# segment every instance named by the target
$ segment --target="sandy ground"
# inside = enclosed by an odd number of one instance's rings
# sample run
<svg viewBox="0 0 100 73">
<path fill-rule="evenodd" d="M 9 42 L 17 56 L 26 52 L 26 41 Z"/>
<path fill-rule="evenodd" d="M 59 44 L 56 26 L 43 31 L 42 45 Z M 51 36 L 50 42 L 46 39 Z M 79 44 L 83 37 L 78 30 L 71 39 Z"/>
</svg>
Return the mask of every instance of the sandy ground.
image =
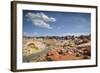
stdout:
<svg viewBox="0 0 100 73">
<path fill-rule="evenodd" d="M 76 44 L 72 41 L 70 45 L 65 45 L 64 47 L 65 42 L 66 43 L 68 44 L 69 42 L 69 40 L 63 40 L 47 39 L 35 39 L 31 38 L 33 39 L 24 39 L 23 42 L 23 62 L 33 62 L 48 61 L 53 61 L 68 60 L 79 60 L 86 59 L 90 59 L 91 55 L 90 56 L 91 48 L 91 42 L 89 41 L 86 43 L 85 43 L 78 45 L 74 45 Z"/>
</svg>

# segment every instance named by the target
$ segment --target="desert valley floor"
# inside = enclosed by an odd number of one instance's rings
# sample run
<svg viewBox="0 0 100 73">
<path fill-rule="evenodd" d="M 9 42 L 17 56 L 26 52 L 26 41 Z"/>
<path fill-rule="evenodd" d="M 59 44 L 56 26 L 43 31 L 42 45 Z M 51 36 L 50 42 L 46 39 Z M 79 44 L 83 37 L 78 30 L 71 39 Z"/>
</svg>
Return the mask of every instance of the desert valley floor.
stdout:
<svg viewBox="0 0 100 73">
<path fill-rule="evenodd" d="M 23 40 L 23 48 L 22 50 L 23 54 L 22 52 L 23 56 L 23 62 L 35 62 L 50 61 L 60 61 L 67 60 L 65 61 L 70 60 L 77 60 L 90 59 L 91 57 L 91 42 L 90 35 L 82 35 L 80 36 L 68 36 L 60 37 L 54 36 L 38 37 L 25 37 L 24 35 Z"/>
</svg>

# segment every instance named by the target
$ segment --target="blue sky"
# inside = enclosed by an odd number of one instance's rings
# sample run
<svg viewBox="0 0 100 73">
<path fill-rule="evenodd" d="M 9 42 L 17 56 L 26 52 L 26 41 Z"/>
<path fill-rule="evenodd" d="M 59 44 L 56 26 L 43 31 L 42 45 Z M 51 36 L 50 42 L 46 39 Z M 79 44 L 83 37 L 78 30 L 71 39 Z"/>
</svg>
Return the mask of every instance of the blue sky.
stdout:
<svg viewBox="0 0 100 73">
<path fill-rule="evenodd" d="M 27 10 L 23 10 L 23 34 L 26 36 L 61 36 L 70 35 L 74 35 L 87 34 L 91 32 L 91 22 L 90 17 L 91 19 L 91 14 L 89 13 L 85 13 L 69 12 L 63 12 L 47 11 L 41 11 Z"/>
</svg>

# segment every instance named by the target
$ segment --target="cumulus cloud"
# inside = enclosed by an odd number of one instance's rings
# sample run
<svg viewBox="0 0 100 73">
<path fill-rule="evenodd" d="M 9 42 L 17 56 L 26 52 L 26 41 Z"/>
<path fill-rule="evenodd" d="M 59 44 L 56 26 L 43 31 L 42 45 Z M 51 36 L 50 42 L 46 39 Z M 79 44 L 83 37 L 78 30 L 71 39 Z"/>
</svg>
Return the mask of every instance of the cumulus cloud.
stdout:
<svg viewBox="0 0 100 73">
<path fill-rule="evenodd" d="M 47 15 L 41 12 L 42 13 L 30 13 L 30 12 L 26 14 L 26 18 L 27 16 L 28 18 L 32 23 L 33 25 L 44 28 L 52 29 L 52 28 L 49 23 L 50 22 L 55 22 L 57 20 L 55 18 L 47 16 Z"/>
</svg>

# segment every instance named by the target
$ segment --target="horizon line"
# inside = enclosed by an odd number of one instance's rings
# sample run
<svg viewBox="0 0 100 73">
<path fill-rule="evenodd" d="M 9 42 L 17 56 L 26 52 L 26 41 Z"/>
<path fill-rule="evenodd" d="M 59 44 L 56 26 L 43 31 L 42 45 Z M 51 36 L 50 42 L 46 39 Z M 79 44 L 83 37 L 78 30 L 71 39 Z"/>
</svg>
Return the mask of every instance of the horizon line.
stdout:
<svg viewBox="0 0 100 73">
<path fill-rule="evenodd" d="M 23 36 L 34 37 L 47 36 L 61 36 L 59 37 L 64 36 L 76 36 L 87 35 L 91 35 L 91 33 L 64 33 L 66 34 L 58 35 L 33 35 L 35 34 L 29 35 L 30 34 L 26 35 L 28 34 L 23 34 Z"/>
</svg>

